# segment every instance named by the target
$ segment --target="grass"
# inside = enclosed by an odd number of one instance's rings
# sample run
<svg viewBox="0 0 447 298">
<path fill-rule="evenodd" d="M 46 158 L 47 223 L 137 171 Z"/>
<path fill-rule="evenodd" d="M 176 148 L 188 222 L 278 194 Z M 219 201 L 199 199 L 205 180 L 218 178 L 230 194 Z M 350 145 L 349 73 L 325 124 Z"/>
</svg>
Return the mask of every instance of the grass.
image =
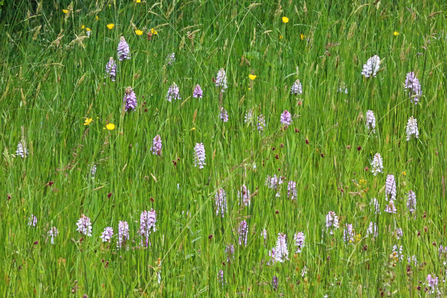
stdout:
<svg viewBox="0 0 447 298">
<path fill-rule="evenodd" d="M 380 295 L 401 297 L 445 296 L 445 254 L 438 256 L 439 245 L 447 245 L 445 234 L 446 108 L 446 5 L 437 1 L 259 1 L 176 1 L 172 2 L 78 1 L 53 1 L 4 3 L 1 9 L 0 117 L 1 183 L 0 235 L 2 239 L 0 292 L 3 297 L 56 297 L 235 296 L 376 297 Z M 131 59 L 118 62 L 116 82 L 105 77 L 105 66 L 111 56 L 115 58 L 120 35 L 125 37 L 130 47 Z M 140 246 L 140 212 L 153 208 L 157 212 L 156 232 L 151 233 L 149 250 Z M 117 231 L 119 220 L 129 223 L 130 237 L 123 249 L 117 249 L 117 235 L 108 244 L 99 238 L 107 225 Z M 290 260 L 268 265 L 270 250 L 275 247 L 278 233 L 286 233 Z M 385 213 L 385 181 L 388 174 L 395 175 L 397 188 L 396 214 Z M 413 70 L 421 83 L 423 93 L 417 105 L 412 104 L 404 87 L 406 74 Z M 374 78 L 364 78 L 361 74 L 364 63 L 375 54 L 381 58 L 380 70 Z M 123 112 L 123 96 L 128 85 L 134 89 L 139 104 L 134 112 Z M 216 215 L 214 197 L 219 188 L 226 190 L 228 210 L 224 217 Z M 76 232 L 76 223 L 83 213 L 93 221 L 91 238 Z M 206 153 L 205 168 L 194 167 L 194 145 L 203 142 Z M 406 124 L 411 115 L 418 120 L 419 138 L 406 141 Z M 340 227 L 331 234 L 326 231 L 326 215 L 333 210 L 340 218 Z M 213 81 L 221 67 L 227 71 L 228 87 L 222 94 Z M 377 152 L 383 157 L 384 173 L 373 176 L 370 163 Z M 180 87 L 181 100 L 169 102 L 165 99 L 168 88 L 174 82 Z M 374 111 L 377 126 L 374 135 L 364 127 L 367 109 Z M 275 174 L 285 177 L 279 191 L 267 188 L 266 178 Z M 250 207 L 241 205 L 238 192 L 244 183 L 252 194 Z M 248 225 L 248 246 L 239 245 L 239 224 L 244 219 Z M 411 215 L 406 206 L 408 192 L 412 189 L 417 197 L 417 211 Z M 304 231 L 306 245 L 296 255 L 293 234 Z M 161 157 L 151 153 L 152 139 L 160 134 L 163 146 Z M 293 123 L 285 130 L 279 119 L 285 109 L 294 115 Z M 345 224 L 353 224 L 355 239 L 350 243 L 343 240 Z M 287 198 L 287 181 L 296 181 L 297 200 Z M 291 95 L 289 90 L 297 78 L 303 84 L 303 95 Z M 26 158 L 13 155 L 22 140 L 30 152 Z M 256 128 L 256 116 L 265 115 L 266 127 L 261 135 Z M 427 282 L 428 273 L 440 278 L 434 294 Z M 370 221 L 378 225 L 378 237 L 366 236 Z M 191 97 L 197 83 L 203 88 L 203 99 Z M 403 246 L 403 260 L 392 255 L 394 245 Z M 229 122 L 219 120 L 220 104 L 228 111 Z M 234 258 L 228 263 L 225 246 L 234 244 Z M 53 225 L 59 232 L 52 245 L 47 232 Z M 379 200 L 381 214 L 376 214 L 370 204 L 373 197 Z M 255 121 L 246 124 L 244 116 L 252 109 Z M 32 213 L 38 220 L 35 228 L 27 224 Z M 165 58 L 175 52 L 176 61 L 168 66 Z M 217 277 L 222 269 L 226 283 L 222 285 Z M 149 42 L 147 34 L 153 27 L 157 32 Z M 344 82 L 349 93 L 336 92 Z M 117 125 L 114 130 L 105 129 L 107 122 Z M 98 166 L 95 176 L 90 175 L 92 164 Z M 399 240 L 395 232 L 400 227 L 404 235 Z M 275 275 L 279 283 L 276 289 L 271 282 Z M 87 118 L 94 119 L 88 126 L 83 124 Z M 418 262 L 406 262 L 413 255 Z M 266 229 L 267 241 L 260 235 Z M 249 73 L 258 76 L 252 82 Z"/>
</svg>

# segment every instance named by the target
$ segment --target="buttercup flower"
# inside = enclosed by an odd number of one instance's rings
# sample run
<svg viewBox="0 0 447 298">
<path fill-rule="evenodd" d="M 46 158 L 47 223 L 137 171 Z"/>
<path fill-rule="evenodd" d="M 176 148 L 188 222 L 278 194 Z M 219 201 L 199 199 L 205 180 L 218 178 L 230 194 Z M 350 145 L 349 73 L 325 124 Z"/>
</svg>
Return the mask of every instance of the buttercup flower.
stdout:
<svg viewBox="0 0 447 298">
<path fill-rule="evenodd" d="M 141 35 L 143 34 L 143 31 L 139 30 L 135 30 L 135 33 L 140 36 Z"/>
<path fill-rule="evenodd" d="M 153 28 L 151 28 L 151 34 L 156 35 L 159 33 Z"/>
<path fill-rule="evenodd" d="M 255 80 L 257 76 L 255 75 L 250 74 L 249 76 L 250 80 Z"/>
<path fill-rule="evenodd" d="M 88 125 L 92 122 L 92 118 L 86 118 L 85 123 L 84 121 L 84 125 Z"/>
<path fill-rule="evenodd" d="M 109 123 L 106 125 L 106 128 L 110 131 L 115 129 L 115 124 Z"/>
<path fill-rule="evenodd" d="M 69 11 L 66 9 L 64 9 L 62 10 L 64 14 L 68 14 Z"/>
<path fill-rule="evenodd" d="M 284 16 L 285 17 L 282 17 L 283 24 L 284 23 L 288 23 L 289 22 L 289 18 Z"/>
<path fill-rule="evenodd" d="M 399 34 L 399 32 L 395 31 L 393 34 L 394 36 L 398 36 Z"/>
<path fill-rule="evenodd" d="M 115 24 L 111 23 L 107 25 L 107 28 L 111 30 L 114 28 L 114 25 Z"/>
</svg>

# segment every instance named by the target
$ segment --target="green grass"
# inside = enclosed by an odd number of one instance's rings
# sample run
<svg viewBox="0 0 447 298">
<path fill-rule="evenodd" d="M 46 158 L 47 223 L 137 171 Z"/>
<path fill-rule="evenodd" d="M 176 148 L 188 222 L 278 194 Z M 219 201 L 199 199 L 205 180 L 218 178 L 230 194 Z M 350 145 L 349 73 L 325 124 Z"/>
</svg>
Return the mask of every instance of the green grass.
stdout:
<svg viewBox="0 0 447 298">
<path fill-rule="evenodd" d="M 295 297 L 376 297 L 382 294 L 398 297 L 428 297 L 426 275 L 438 275 L 440 296 L 447 294 L 444 284 L 446 268 L 438 254 L 439 245 L 446 246 L 445 229 L 447 223 L 445 199 L 446 151 L 446 78 L 447 5 L 440 1 L 281 1 L 173 1 L 143 1 L 72 1 L 45 1 L 40 6 L 24 1 L 3 4 L 0 13 L 0 109 L 1 192 L 0 215 L 1 297 L 160 297 L 278 296 Z M 140 248 L 139 223 L 141 211 L 153 208 L 157 213 L 157 231 L 150 235 L 151 249 Z M 131 49 L 131 59 L 119 62 L 115 83 L 105 76 L 105 66 L 110 56 L 115 58 L 120 35 L 125 37 Z M 100 236 L 107 225 L 117 231 L 119 221 L 127 221 L 131 232 L 126 249 L 116 249 L 116 235 L 110 244 L 102 244 Z M 287 234 L 290 261 L 267 266 L 269 250 L 275 247 L 278 233 Z M 386 174 L 394 174 L 397 186 L 396 215 L 384 213 Z M 412 104 L 404 88 L 405 75 L 414 70 L 422 85 L 423 94 L 418 105 Z M 375 78 L 365 79 L 361 74 L 363 66 L 372 55 L 381 56 L 381 69 Z M 219 188 L 225 188 L 229 209 L 224 218 L 215 215 L 214 195 Z M 139 103 L 135 112 L 124 113 L 122 100 L 127 86 L 133 87 Z M 266 130 L 261 134 L 243 119 L 248 110 L 266 117 Z M 94 221 L 92 238 L 76 232 L 76 223 L 83 213 Z M 202 142 L 206 149 L 206 165 L 202 170 L 194 166 L 194 145 Z M 331 235 L 325 231 L 325 216 L 331 210 L 340 216 L 340 227 Z M 276 174 L 286 177 L 278 196 L 265 185 L 266 177 Z M 221 96 L 212 79 L 222 67 L 227 71 L 228 88 Z M 419 139 L 406 140 L 406 124 L 411 115 L 418 119 Z M 237 193 L 243 183 L 254 193 L 249 207 L 240 206 Z M 373 177 L 370 164 L 375 152 L 383 156 L 384 172 Z M 247 247 L 238 245 L 238 226 L 244 218 L 249 226 Z M 350 222 L 359 236 L 353 244 L 343 242 L 343 228 Z M 376 117 L 376 135 L 365 130 L 366 110 L 373 110 Z M 417 211 L 413 217 L 405 206 L 409 189 L 417 194 Z M 164 99 L 173 81 L 180 87 L 181 100 L 169 102 Z M 306 236 L 305 247 L 296 255 L 293 235 L 301 230 Z M 151 154 L 152 139 L 159 133 L 163 146 L 162 157 Z M 285 131 L 280 122 L 280 115 L 286 109 L 297 116 Z M 29 151 L 27 158 L 14 157 L 18 142 L 24 140 Z M 295 180 L 298 200 L 287 199 L 287 181 Z M 391 256 L 393 245 L 403 246 L 404 260 L 396 262 Z M 295 79 L 300 79 L 304 91 L 299 97 L 289 94 Z M 378 223 L 379 237 L 365 237 L 370 221 Z M 220 95 L 230 120 L 225 124 L 219 120 Z M 225 248 L 228 243 L 235 246 L 234 260 L 228 264 Z M 378 198 L 382 212 L 377 216 L 370 207 L 371 199 Z M 203 87 L 203 100 L 191 97 L 196 83 Z M 52 246 L 47 230 L 54 226 L 60 231 Z M 173 52 L 177 56 L 174 65 L 166 65 L 165 58 Z M 218 270 L 223 270 L 227 285 L 222 287 L 218 279 Z M 36 227 L 27 226 L 32 213 L 39 219 Z M 149 42 L 146 34 L 153 27 L 158 33 Z M 346 84 L 349 94 L 336 92 L 342 82 Z M 415 255 L 418 262 L 409 266 L 406 258 Z M 278 277 L 278 290 L 272 289 L 272 276 Z M 89 175 L 92 164 L 98 165 L 95 177 Z M 266 246 L 260 232 L 265 228 L 268 234 Z M 104 129 L 108 122 L 117 125 L 113 131 Z M 394 233 L 398 227 L 404 232 L 401 240 Z M 90 37 L 86 37 L 84 26 L 92 30 Z M 94 118 L 89 126 L 84 125 L 85 118 Z M 135 34 L 134 29 L 145 31 L 141 37 Z M 258 77 L 252 82 L 247 75 L 252 73 Z M 287 25 L 280 20 L 283 16 L 290 18 Z M 300 275 L 304 266 L 309 270 L 305 276 Z M 161 284 L 156 273 L 161 269 Z M 105 25 L 116 24 L 111 31 Z"/>
</svg>

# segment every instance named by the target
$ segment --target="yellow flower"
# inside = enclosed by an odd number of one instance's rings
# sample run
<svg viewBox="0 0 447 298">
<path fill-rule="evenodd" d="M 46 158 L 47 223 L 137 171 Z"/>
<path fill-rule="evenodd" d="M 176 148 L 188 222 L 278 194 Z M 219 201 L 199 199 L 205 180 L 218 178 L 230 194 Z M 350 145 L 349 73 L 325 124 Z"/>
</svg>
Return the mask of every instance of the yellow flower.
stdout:
<svg viewBox="0 0 447 298">
<path fill-rule="evenodd" d="M 151 32 L 153 35 L 157 35 L 158 34 L 156 30 L 153 28 L 151 28 Z"/>
<path fill-rule="evenodd" d="M 109 25 L 108 23 L 107 28 L 111 30 L 112 29 L 114 28 L 114 24 L 112 23 L 110 24 Z"/>
<path fill-rule="evenodd" d="M 282 17 L 283 24 L 284 23 L 288 23 L 289 22 L 289 18 L 286 17 Z"/>
<path fill-rule="evenodd" d="M 69 11 L 66 9 L 64 9 L 62 10 L 64 14 L 68 14 Z"/>
<path fill-rule="evenodd" d="M 282 35 L 279 35 L 279 36 L 280 41 L 283 37 Z"/>
<path fill-rule="evenodd" d="M 85 29 L 85 25 L 83 25 L 82 24 L 81 29 Z"/>
<path fill-rule="evenodd" d="M 110 131 L 115 129 L 115 124 L 109 123 L 106 125 L 106 127 L 109 131 L 110 129 Z"/>
<path fill-rule="evenodd" d="M 194 127 L 189 130 L 195 130 L 197 128 Z"/>
<path fill-rule="evenodd" d="M 90 28 L 86 28 L 86 31 L 91 31 L 91 29 Z"/>
<path fill-rule="evenodd" d="M 398 36 L 399 34 L 400 33 L 396 31 L 392 34 L 394 34 L 394 36 Z"/>
<path fill-rule="evenodd" d="M 138 35 L 142 35 L 143 33 L 143 31 L 139 30 L 135 30 L 135 33 Z"/>
<path fill-rule="evenodd" d="M 96 20 L 100 21 L 99 20 L 99 17 L 97 15 L 95 16 Z"/>
<path fill-rule="evenodd" d="M 249 77 L 251 80 L 255 80 L 257 76 L 255 75 L 250 74 Z"/>
<path fill-rule="evenodd" d="M 359 182 L 359 184 L 366 184 L 366 180 L 362 178 Z"/>
<path fill-rule="evenodd" d="M 134 2 L 139 3 L 141 3 L 141 0 L 134 0 Z"/>
<path fill-rule="evenodd" d="M 300 34 L 300 39 L 303 40 L 304 40 L 305 36 L 304 34 Z"/>
<path fill-rule="evenodd" d="M 92 122 L 92 118 L 87 118 L 84 123 L 84 125 L 88 125 Z"/>
<path fill-rule="evenodd" d="M 406 172 L 404 170 L 402 173 L 403 176 L 406 176 Z"/>
</svg>

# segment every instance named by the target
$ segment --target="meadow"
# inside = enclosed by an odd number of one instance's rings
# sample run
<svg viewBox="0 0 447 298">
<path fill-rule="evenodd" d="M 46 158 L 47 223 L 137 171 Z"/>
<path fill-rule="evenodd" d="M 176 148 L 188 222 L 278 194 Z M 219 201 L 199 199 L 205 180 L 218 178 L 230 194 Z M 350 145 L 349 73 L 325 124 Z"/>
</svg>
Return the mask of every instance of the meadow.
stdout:
<svg viewBox="0 0 447 298">
<path fill-rule="evenodd" d="M 315 1 L 183 0 L 165 1 L 67 0 L 33 1 L 0 1 L 0 148 L 1 154 L 0 187 L 0 297 L 446 297 L 447 293 L 446 185 L 447 3 L 433 0 L 331 0 Z"/>
</svg>

